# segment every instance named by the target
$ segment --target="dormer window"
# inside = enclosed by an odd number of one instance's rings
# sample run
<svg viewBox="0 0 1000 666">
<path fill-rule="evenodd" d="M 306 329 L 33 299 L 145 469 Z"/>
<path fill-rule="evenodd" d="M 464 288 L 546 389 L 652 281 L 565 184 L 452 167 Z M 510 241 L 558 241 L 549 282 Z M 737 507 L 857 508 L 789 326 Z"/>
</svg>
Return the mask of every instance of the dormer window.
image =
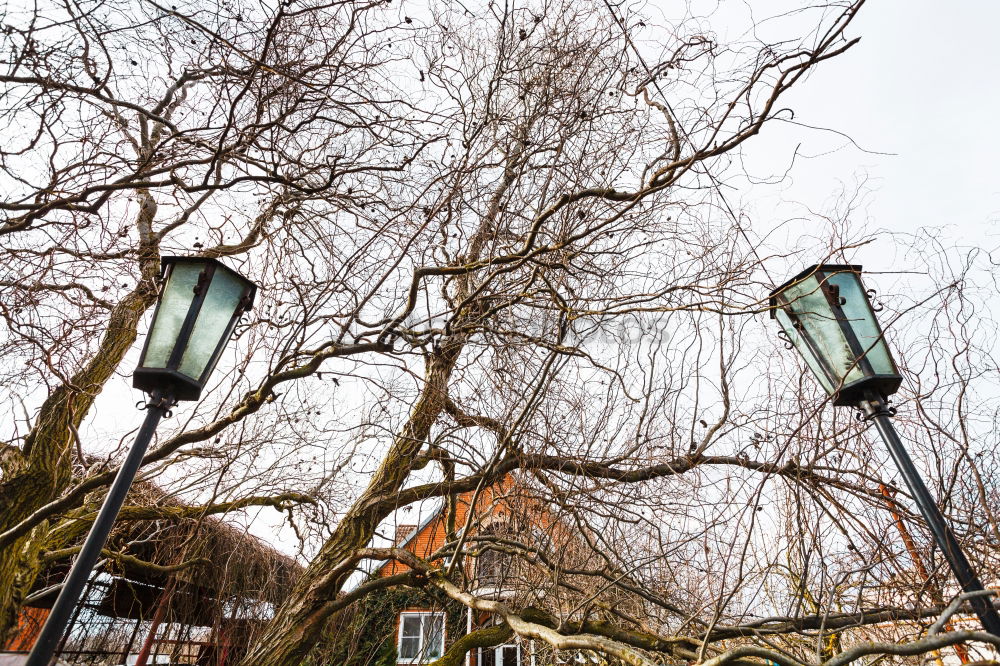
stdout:
<svg viewBox="0 0 1000 666">
<path fill-rule="evenodd" d="M 510 561 L 510 556 L 506 553 L 491 549 L 485 550 L 476 558 L 476 577 L 481 587 L 499 587 L 509 571 Z"/>
<path fill-rule="evenodd" d="M 490 546 L 490 542 L 484 539 L 488 537 L 501 536 L 497 528 L 489 528 L 480 532 L 484 540 L 480 542 L 480 552 L 475 561 L 475 575 L 480 587 L 488 587 L 499 588 L 510 578 L 513 561 L 512 556 L 508 553 Z"/>
</svg>

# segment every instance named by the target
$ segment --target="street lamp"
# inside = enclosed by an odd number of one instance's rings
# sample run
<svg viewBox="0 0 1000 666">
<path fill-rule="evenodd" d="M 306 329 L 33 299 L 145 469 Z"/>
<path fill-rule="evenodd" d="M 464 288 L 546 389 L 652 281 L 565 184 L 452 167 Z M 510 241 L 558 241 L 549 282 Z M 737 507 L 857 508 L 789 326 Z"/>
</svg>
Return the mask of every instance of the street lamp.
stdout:
<svg viewBox="0 0 1000 666">
<path fill-rule="evenodd" d="M 788 341 L 799 352 L 835 405 L 858 407 L 869 421 L 873 420 L 935 539 L 964 592 L 983 592 L 984 588 L 964 554 L 957 540 L 915 467 L 890 420 L 894 412 L 887 406 L 887 398 L 898 390 L 902 380 L 888 347 L 861 279 L 861 265 L 820 264 L 808 268 L 772 291 L 769 303 L 772 318 L 777 319 Z M 989 598 L 980 594 L 969 599 L 984 628 L 993 635 L 1000 637 L 1000 617 Z"/>
<path fill-rule="evenodd" d="M 161 258 L 161 288 L 149 333 L 133 378 L 133 386 L 150 394 L 146 417 L 127 456 L 116 476 L 78 556 L 26 661 L 26 666 L 48 666 L 104 546 L 160 420 L 177 401 L 197 400 L 242 314 L 251 308 L 257 286 L 215 259 L 169 256 Z"/>
</svg>

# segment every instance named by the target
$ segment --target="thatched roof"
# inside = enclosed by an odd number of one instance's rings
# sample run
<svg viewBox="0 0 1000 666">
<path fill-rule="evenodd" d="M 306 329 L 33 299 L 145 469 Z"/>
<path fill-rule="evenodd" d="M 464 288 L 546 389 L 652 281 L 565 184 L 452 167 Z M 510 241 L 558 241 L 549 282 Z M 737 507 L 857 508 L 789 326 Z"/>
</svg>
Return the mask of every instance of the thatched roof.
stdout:
<svg viewBox="0 0 1000 666">
<path fill-rule="evenodd" d="M 117 522 L 108 543 L 109 549 L 126 557 L 105 560 L 100 569 L 114 577 L 110 590 L 97 609 L 102 614 L 117 617 L 147 617 L 172 578 L 171 607 L 181 613 L 188 624 L 210 624 L 210 619 L 258 616 L 262 607 L 278 605 L 289 593 L 302 568 L 294 559 L 277 551 L 243 529 L 213 516 L 183 517 L 189 507 L 153 483 L 139 482 L 130 491 L 128 505 L 182 510 L 177 517 Z M 69 567 L 67 561 L 52 565 L 39 580 L 38 590 L 60 581 Z M 50 606 L 55 594 L 45 594 L 32 605 Z"/>
</svg>

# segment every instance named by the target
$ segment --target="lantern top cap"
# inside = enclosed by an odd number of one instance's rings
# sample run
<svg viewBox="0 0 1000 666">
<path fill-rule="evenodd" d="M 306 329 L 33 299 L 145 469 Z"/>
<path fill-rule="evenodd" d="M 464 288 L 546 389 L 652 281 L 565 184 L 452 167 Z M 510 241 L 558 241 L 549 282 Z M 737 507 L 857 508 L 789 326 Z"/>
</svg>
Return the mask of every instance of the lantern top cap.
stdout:
<svg viewBox="0 0 1000 666">
<path fill-rule="evenodd" d="M 769 299 L 770 318 L 774 319 L 777 306 L 777 302 L 776 297 L 782 292 L 790 286 L 799 282 L 815 274 L 822 273 L 851 272 L 859 274 L 862 273 L 862 266 L 854 264 L 816 264 L 806 268 L 771 291 Z"/>
<path fill-rule="evenodd" d="M 166 255 L 161 257 L 161 276 L 165 273 L 166 269 L 169 265 L 180 263 L 187 263 L 210 264 L 235 276 L 241 281 L 246 283 L 248 287 L 248 291 L 246 303 L 246 309 L 249 310 L 254 302 L 256 293 L 258 289 L 258 285 L 227 265 L 217 259 L 208 257 L 198 256 Z"/>
</svg>

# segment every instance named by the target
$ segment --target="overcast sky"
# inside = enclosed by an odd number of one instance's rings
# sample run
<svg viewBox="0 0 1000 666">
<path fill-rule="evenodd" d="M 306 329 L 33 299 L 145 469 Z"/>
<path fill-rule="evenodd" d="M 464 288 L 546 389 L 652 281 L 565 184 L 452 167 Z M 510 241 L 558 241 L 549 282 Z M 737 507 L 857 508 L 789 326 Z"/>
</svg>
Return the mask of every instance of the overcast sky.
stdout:
<svg viewBox="0 0 1000 666">
<path fill-rule="evenodd" d="M 736 207 L 750 214 L 750 228 L 763 230 L 799 215 L 802 221 L 788 225 L 788 235 L 807 234 L 816 223 L 813 214 L 831 211 L 840 192 L 862 190 L 864 206 L 851 218 L 860 226 L 904 232 L 925 226 L 945 227 L 952 241 L 993 247 L 997 242 L 995 224 L 1000 218 L 1000 189 L 994 163 L 1000 153 L 1000 136 L 995 128 L 1000 57 L 994 34 L 1000 22 L 1000 4 L 982 1 L 951 2 L 946 9 L 928 0 L 870 0 L 848 33 L 863 38 L 852 50 L 822 65 L 784 100 L 795 111 L 796 122 L 836 131 L 832 132 L 774 122 L 745 146 L 746 166 L 763 177 L 783 172 L 797 145 L 799 156 L 789 176 L 779 185 L 726 193 Z M 905 260 L 895 254 L 888 235 L 856 257 L 869 270 L 905 269 Z M 111 403 L 140 399 L 126 377 L 112 381 L 98 403 L 98 412 Z M 142 414 L 125 409 L 109 419 L 107 430 L 120 434 L 139 423 Z M 266 535 L 280 519 L 268 509 L 253 530 Z M 724 0 L 720 14 L 750 7 L 744 0 Z M 770 0 L 752 0 L 753 13 L 766 16 Z M 658 1 L 665 17 L 673 0 L 649 0 L 654 7 Z M 90 436 L 103 431 L 102 424 L 91 423 Z M 710 19 L 713 28 L 720 34 L 727 28 Z M 415 510 L 406 522 L 419 521 Z M 128 373 L 133 360 L 122 366 Z"/>
<path fill-rule="evenodd" d="M 1000 4 L 970 1 L 943 4 L 924 0 L 872 0 L 862 10 L 850 33 L 863 39 L 852 50 L 824 64 L 786 100 L 801 123 L 843 131 L 863 149 L 891 155 L 867 154 L 837 134 L 771 126 L 747 151 L 759 159 L 786 152 L 801 140 L 800 154 L 822 156 L 798 161 L 783 194 L 786 200 L 805 203 L 816 209 L 827 204 L 843 182 L 850 190 L 858 180 L 867 179 L 866 207 L 871 227 L 905 232 L 923 226 L 946 226 L 954 240 L 993 247 L 1000 210 L 1000 185 L 995 162 L 1000 154 L 1000 140 L 995 121 L 999 99 L 1000 52 L 995 35 L 1000 19 Z M 873 268 L 887 256 L 885 244 L 861 256 Z"/>
</svg>

